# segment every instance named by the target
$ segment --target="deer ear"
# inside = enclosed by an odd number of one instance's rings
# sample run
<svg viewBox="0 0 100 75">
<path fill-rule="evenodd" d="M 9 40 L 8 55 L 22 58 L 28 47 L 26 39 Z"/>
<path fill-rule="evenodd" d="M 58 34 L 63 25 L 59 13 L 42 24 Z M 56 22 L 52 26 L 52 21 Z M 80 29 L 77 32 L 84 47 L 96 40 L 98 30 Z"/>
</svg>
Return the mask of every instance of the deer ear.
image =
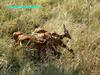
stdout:
<svg viewBox="0 0 100 75">
<path fill-rule="evenodd" d="M 67 28 L 65 24 L 63 24 L 63 28 L 67 30 Z"/>
<path fill-rule="evenodd" d="M 65 24 L 63 24 L 63 28 L 65 28 Z"/>
<path fill-rule="evenodd" d="M 65 30 L 67 30 L 65 26 L 65 24 L 63 24 L 64 31 Z"/>
<path fill-rule="evenodd" d="M 65 24 L 63 24 L 64 31 L 65 35 L 68 31 L 65 26 Z"/>
</svg>

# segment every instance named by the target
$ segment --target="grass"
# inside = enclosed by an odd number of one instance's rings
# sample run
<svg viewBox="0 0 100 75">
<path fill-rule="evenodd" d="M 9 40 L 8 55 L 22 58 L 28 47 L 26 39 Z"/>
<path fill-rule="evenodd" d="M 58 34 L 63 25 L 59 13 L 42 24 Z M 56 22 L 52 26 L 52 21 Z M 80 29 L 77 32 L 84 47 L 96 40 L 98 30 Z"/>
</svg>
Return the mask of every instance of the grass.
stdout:
<svg viewBox="0 0 100 75">
<path fill-rule="evenodd" d="M 100 1 L 98 0 L 47 0 L 43 0 L 35 2 L 33 1 L 35 0 L 25 0 L 21 1 L 17 0 L 0 0 L 0 75 L 100 75 L 100 28 Z M 62 33 L 63 31 L 63 24 L 65 24 L 70 33 L 72 37 L 72 40 L 69 40 L 68 44 L 67 41 L 69 39 L 64 39 L 64 41 L 70 48 L 74 49 L 75 54 L 75 58 L 73 59 L 71 58 L 71 54 L 67 51 L 65 49 L 61 49 L 61 51 L 63 54 L 59 60 L 57 60 L 51 61 L 45 64 L 36 65 L 31 62 L 29 58 L 31 58 L 26 56 L 24 49 L 23 49 L 19 47 L 16 51 L 12 51 L 15 50 L 11 48 L 12 44 L 11 39 L 12 33 L 16 31 L 22 31 L 26 33 L 31 34 L 34 30 L 36 26 L 38 26 L 42 27 L 47 30 L 51 32 L 55 31 L 59 33 Z M 9 5 L 13 5 L 11 4 L 20 5 L 38 5 L 43 6 L 42 8 L 34 9 L 10 9 L 6 7 Z M 14 54 L 11 52 L 15 52 Z"/>
</svg>

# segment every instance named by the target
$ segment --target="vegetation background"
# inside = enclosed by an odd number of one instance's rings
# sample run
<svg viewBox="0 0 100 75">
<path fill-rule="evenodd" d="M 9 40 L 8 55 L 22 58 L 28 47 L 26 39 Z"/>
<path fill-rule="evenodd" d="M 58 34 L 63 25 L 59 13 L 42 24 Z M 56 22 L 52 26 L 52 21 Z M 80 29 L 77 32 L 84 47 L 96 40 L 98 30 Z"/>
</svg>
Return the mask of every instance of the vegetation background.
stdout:
<svg viewBox="0 0 100 75">
<path fill-rule="evenodd" d="M 0 0 L 0 75 L 100 75 L 100 0 Z M 40 66 L 36 66 L 28 59 L 30 58 L 25 57 L 23 50 L 15 51 L 12 49 L 11 48 L 12 44 L 11 37 L 13 32 L 18 31 L 22 31 L 26 33 L 31 34 L 32 31 L 34 31 L 35 27 L 38 26 L 42 27 L 47 30 L 50 31 L 55 31 L 59 33 L 62 33 L 63 31 L 63 24 L 65 24 L 70 33 L 72 37 L 72 40 L 68 40 L 70 41 L 67 43 L 67 39 L 64 39 L 64 41 L 70 48 L 74 49 L 75 54 L 75 58 L 73 59 L 71 58 L 71 54 L 66 50 L 62 49 L 62 54 L 63 54 L 59 60 L 55 60 L 51 62 L 44 64 L 40 64 Z M 8 5 L 41 5 L 42 7 L 43 8 L 33 9 L 11 9 L 6 6 L 10 6 Z M 13 55 L 12 54 L 12 50 L 17 54 Z"/>
</svg>

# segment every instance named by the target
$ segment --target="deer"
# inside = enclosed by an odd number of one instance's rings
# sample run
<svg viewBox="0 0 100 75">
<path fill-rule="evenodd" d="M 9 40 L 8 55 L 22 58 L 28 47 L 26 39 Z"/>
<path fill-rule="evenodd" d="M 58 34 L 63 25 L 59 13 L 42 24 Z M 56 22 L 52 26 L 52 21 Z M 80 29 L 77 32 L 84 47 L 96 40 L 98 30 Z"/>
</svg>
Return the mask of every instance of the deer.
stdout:
<svg viewBox="0 0 100 75">
<path fill-rule="evenodd" d="M 65 48 L 74 55 L 74 54 L 73 50 L 68 48 L 68 46 L 63 43 L 62 39 L 65 37 L 69 38 L 70 40 L 71 38 L 71 37 L 68 31 L 65 26 L 66 25 L 63 25 L 64 31 L 64 33 L 63 34 L 59 34 L 55 32 L 51 33 L 42 28 L 39 28 L 35 29 L 35 31 L 30 35 L 24 33 L 19 31 L 18 32 L 14 32 L 13 34 L 14 46 L 15 47 L 19 45 L 22 46 L 24 44 L 26 44 L 27 47 L 32 48 L 36 48 L 39 56 L 42 51 L 45 55 L 46 50 L 47 52 L 47 47 L 51 48 L 50 49 L 54 54 L 55 55 L 59 55 L 60 53 L 58 50 L 59 47 L 61 47 Z"/>
</svg>

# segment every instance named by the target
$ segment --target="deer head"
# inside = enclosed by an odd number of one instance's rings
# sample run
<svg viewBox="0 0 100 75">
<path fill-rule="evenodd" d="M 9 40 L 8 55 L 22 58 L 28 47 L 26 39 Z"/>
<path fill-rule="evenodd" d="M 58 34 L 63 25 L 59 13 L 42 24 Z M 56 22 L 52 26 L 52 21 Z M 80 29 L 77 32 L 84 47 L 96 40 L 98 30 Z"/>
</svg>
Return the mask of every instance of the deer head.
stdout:
<svg viewBox="0 0 100 75">
<path fill-rule="evenodd" d="M 64 31 L 64 36 L 69 38 L 70 40 L 71 38 L 71 37 L 68 31 L 65 26 L 66 25 L 63 25 Z"/>
</svg>

